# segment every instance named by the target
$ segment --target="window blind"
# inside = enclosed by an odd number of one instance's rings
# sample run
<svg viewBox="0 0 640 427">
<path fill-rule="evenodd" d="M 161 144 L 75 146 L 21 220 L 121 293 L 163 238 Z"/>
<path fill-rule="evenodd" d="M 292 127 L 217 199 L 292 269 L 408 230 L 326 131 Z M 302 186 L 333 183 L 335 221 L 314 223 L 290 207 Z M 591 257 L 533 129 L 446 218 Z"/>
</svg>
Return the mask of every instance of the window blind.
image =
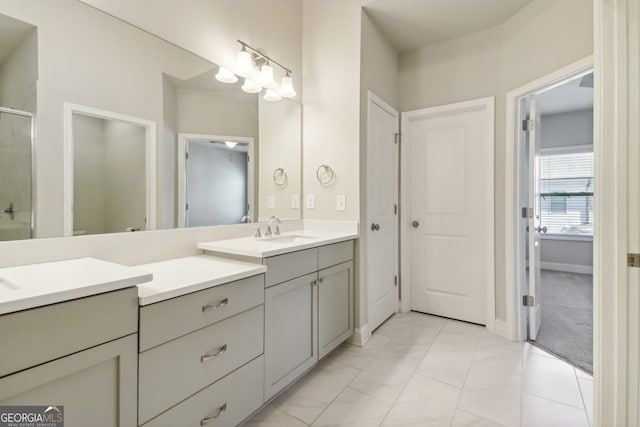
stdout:
<svg viewBox="0 0 640 427">
<path fill-rule="evenodd" d="M 593 236 L 593 152 L 581 152 L 579 153 L 543 154 L 540 158 L 540 190 L 541 226 L 548 228 L 548 234 Z"/>
</svg>

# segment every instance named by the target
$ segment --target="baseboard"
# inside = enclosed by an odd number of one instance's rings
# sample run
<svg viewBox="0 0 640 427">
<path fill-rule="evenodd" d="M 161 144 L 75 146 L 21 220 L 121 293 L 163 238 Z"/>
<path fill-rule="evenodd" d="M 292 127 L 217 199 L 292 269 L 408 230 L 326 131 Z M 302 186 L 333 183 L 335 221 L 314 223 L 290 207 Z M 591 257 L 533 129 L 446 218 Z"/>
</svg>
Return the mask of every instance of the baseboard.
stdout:
<svg viewBox="0 0 640 427">
<path fill-rule="evenodd" d="M 547 262 L 541 262 L 541 269 L 564 272 L 584 274 L 593 274 L 593 267 L 585 265 L 570 264 Z"/>
<path fill-rule="evenodd" d="M 368 324 L 364 324 L 361 328 L 355 328 L 353 335 L 347 340 L 350 343 L 360 347 L 363 347 L 366 343 L 371 337 L 371 333 L 369 330 Z"/>
<path fill-rule="evenodd" d="M 495 323 L 495 330 L 494 332 L 498 335 L 505 338 L 510 339 L 509 333 L 508 335 L 508 330 L 506 322 L 502 320 L 496 318 Z"/>
</svg>

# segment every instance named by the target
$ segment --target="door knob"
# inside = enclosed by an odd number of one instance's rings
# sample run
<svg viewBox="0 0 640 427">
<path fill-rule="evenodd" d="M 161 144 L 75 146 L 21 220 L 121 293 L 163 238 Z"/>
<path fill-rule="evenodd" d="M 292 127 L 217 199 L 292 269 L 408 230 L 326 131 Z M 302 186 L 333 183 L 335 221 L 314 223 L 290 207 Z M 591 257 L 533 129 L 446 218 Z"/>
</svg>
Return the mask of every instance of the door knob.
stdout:
<svg viewBox="0 0 640 427">
<path fill-rule="evenodd" d="M 542 227 L 538 226 L 537 228 L 537 232 L 540 233 L 544 233 L 546 234 L 548 230 L 547 226 Z"/>
<path fill-rule="evenodd" d="M 374 231 L 379 231 L 380 227 L 380 225 L 375 223 L 372 223 L 371 226 L 371 230 Z"/>
<path fill-rule="evenodd" d="M 419 223 L 417 220 L 413 220 L 411 224 L 413 228 L 418 228 L 420 224 Z"/>
</svg>

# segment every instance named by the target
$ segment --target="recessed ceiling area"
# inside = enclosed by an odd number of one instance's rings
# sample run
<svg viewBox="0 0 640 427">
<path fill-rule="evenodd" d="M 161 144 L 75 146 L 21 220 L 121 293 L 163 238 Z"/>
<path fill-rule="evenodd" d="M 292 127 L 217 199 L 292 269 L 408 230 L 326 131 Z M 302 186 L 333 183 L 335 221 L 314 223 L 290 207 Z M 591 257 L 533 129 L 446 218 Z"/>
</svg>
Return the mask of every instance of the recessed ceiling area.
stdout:
<svg viewBox="0 0 640 427">
<path fill-rule="evenodd" d="M 375 24 L 386 36 L 399 52 L 404 52 L 416 49 L 422 46 L 465 35 L 501 24 L 533 0 L 373 0 L 365 5 L 364 8 Z"/>
<path fill-rule="evenodd" d="M 34 26 L 4 15 L 0 14 L 0 63 L 1 65 L 16 48 L 36 27 Z"/>
<path fill-rule="evenodd" d="M 594 100 L 593 81 L 593 72 L 582 76 L 576 77 L 557 86 L 538 94 L 535 96 L 537 108 L 539 109 L 541 115 L 549 115 L 592 109 Z"/>
</svg>

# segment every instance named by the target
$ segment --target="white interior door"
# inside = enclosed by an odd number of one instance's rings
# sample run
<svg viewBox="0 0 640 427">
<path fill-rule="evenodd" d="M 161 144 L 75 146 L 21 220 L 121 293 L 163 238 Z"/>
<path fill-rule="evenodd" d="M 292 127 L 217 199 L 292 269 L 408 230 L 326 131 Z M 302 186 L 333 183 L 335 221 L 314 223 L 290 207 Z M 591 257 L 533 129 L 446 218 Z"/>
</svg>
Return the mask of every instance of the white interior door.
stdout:
<svg viewBox="0 0 640 427">
<path fill-rule="evenodd" d="M 369 325 L 372 331 L 398 310 L 398 287 L 397 283 L 398 257 L 398 146 L 396 139 L 399 123 L 399 113 L 369 91 L 367 149 L 367 221 L 366 225 L 367 249 L 367 279 L 369 295 Z"/>
<path fill-rule="evenodd" d="M 535 340 L 541 325 L 540 266 L 540 235 L 542 230 L 540 224 L 540 148 L 541 144 L 540 113 L 536 107 L 535 100 L 531 98 L 529 106 L 528 142 L 529 154 L 529 176 L 528 207 L 533 210 L 528 216 L 528 239 L 529 269 L 528 273 L 529 295 L 534 297 L 534 303 L 529 309 L 529 340 Z"/>
<path fill-rule="evenodd" d="M 419 311 L 481 324 L 492 322 L 494 297 L 492 290 L 494 277 L 493 210 L 494 98 L 482 99 L 403 113 L 403 147 L 409 168 L 408 175 L 410 213 L 408 219 L 409 229 L 411 309 Z"/>
</svg>

